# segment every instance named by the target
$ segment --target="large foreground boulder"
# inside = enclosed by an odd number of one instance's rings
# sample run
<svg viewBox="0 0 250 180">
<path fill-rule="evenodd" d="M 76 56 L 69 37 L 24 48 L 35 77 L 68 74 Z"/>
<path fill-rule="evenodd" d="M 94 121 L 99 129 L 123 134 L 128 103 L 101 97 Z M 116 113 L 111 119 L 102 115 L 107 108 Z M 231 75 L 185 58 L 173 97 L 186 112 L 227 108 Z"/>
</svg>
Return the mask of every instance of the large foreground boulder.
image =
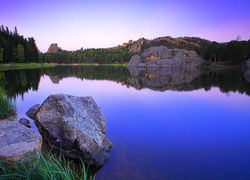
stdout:
<svg viewBox="0 0 250 180">
<path fill-rule="evenodd" d="M 15 120 L 9 120 L 5 119 L 7 120 L 0 120 L 0 163 L 2 163 L 8 166 L 10 166 L 12 161 L 13 162 L 29 162 L 34 159 L 32 158 L 36 158 L 38 159 L 40 154 L 42 142 L 42 138 L 39 133 L 36 132 L 26 127 L 17 121 Z"/>
<path fill-rule="evenodd" d="M 193 51 L 182 49 L 169 49 L 165 46 L 158 46 L 156 47 L 152 47 L 144 50 L 141 56 L 136 55 L 132 57 L 128 64 L 129 67 L 140 67 L 161 68 L 181 68 L 194 67 L 201 66 L 205 61 L 201 58 L 199 56 L 195 51 Z"/>
<path fill-rule="evenodd" d="M 51 147 L 58 150 L 66 155 L 71 158 L 79 159 L 90 165 L 94 165 L 100 167 L 104 165 L 109 159 L 108 151 L 110 150 L 112 146 L 111 142 L 107 139 L 105 135 L 106 129 L 106 123 L 104 118 L 99 108 L 95 102 L 91 97 L 78 97 L 69 95 L 61 94 L 57 94 L 55 95 L 51 95 L 43 102 L 38 111 L 35 118 L 35 123 L 44 139 Z"/>
</svg>

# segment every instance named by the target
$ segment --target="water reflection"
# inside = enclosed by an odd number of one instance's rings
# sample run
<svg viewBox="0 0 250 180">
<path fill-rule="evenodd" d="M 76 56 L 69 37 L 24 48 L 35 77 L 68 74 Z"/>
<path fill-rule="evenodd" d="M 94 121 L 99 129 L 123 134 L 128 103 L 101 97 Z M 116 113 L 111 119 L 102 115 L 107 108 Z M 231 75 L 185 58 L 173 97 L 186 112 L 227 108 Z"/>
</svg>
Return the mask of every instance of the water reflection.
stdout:
<svg viewBox="0 0 250 180">
<path fill-rule="evenodd" d="M 18 115 L 25 118 L 25 113 L 32 105 L 40 103 L 51 94 L 58 93 L 66 93 L 79 96 L 92 96 L 100 107 L 107 121 L 107 137 L 113 142 L 113 148 L 110 152 L 110 160 L 96 175 L 96 179 L 250 179 L 250 174 L 249 170 L 250 166 L 249 156 L 250 148 L 250 126 L 249 115 L 250 97 L 244 94 L 249 94 L 250 84 L 247 80 L 248 72 L 237 69 L 233 70 L 216 70 L 210 71 L 183 69 L 164 69 L 160 70 L 152 69 L 128 69 L 124 67 L 84 66 L 60 66 L 54 68 L 31 70 L 6 71 L 0 73 L 0 83 L 10 95 L 16 98 Z M 21 100 L 20 96 L 26 97 Z"/>
<path fill-rule="evenodd" d="M 168 90 L 177 91 L 189 91 L 201 89 L 209 90 L 213 87 L 219 87 L 221 91 L 225 93 L 234 92 L 247 93 L 245 94 L 250 95 L 250 70 L 243 71 L 239 69 L 221 70 L 211 70 L 189 69 L 169 69 L 165 68 L 159 69 L 148 69 L 132 68 L 128 69 L 124 67 L 88 66 L 58 66 L 53 68 L 20 70 L 0 72 L 0 84 L 6 91 L 10 97 L 14 98 L 18 95 L 24 96 L 22 95 L 29 90 L 37 91 L 41 76 L 48 75 L 53 84 L 58 84 L 63 78 L 72 77 L 76 77 L 82 80 L 84 79 L 95 80 L 108 80 L 117 82 L 128 87 L 132 87 L 138 90 L 148 88 L 157 91 L 164 91 Z"/>
</svg>

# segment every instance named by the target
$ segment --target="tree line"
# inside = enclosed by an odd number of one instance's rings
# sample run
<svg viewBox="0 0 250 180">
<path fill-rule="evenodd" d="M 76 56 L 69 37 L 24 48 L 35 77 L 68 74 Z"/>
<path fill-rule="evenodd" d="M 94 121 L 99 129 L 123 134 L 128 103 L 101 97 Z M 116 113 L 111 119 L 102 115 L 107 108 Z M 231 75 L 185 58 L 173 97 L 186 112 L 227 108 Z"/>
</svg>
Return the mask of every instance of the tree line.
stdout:
<svg viewBox="0 0 250 180">
<path fill-rule="evenodd" d="M 40 54 L 39 58 L 41 62 L 52 63 L 64 63 L 68 64 L 73 63 L 84 63 L 91 64 L 95 63 L 102 64 L 125 63 L 129 62 L 129 61 L 134 54 L 125 50 L 119 49 L 103 49 L 101 48 L 95 49 L 91 48 L 93 49 L 86 49 L 84 50 L 82 49 L 74 51 L 62 51 L 54 53 L 48 53 Z"/>
<path fill-rule="evenodd" d="M 13 32 L 9 30 L 10 29 L 6 26 L 5 28 L 2 24 L 2 26 L 0 26 L 0 63 L 9 63 L 38 62 L 39 58 L 39 52 L 35 42 L 35 39 L 33 37 L 25 38 L 21 35 L 18 34 L 18 31 L 16 27 L 15 27 Z"/>
<path fill-rule="evenodd" d="M 242 41 L 235 40 L 225 43 L 211 42 L 202 44 L 200 47 L 196 48 L 196 51 L 203 59 L 212 61 L 213 62 L 224 62 L 230 65 L 242 65 L 247 60 L 250 58 L 250 40 L 246 41 Z"/>
</svg>

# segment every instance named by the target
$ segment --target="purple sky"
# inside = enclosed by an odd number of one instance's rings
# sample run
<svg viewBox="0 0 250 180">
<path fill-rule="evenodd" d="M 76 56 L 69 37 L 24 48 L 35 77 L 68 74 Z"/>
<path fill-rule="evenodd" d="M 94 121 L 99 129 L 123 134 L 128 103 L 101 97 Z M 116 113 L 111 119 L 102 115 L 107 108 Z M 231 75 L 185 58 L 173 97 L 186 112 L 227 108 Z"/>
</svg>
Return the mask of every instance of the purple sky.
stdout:
<svg viewBox="0 0 250 180">
<path fill-rule="evenodd" d="M 29 37 L 34 37 L 38 47 L 42 52 L 46 52 L 51 43 L 58 43 L 59 46 L 67 50 L 74 50 L 84 48 L 112 47 L 123 43 L 131 39 L 136 40 L 142 37 L 149 39 L 153 39 L 157 37 L 168 36 L 176 37 L 189 36 L 199 37 L 214 41 L 223 42 L 235 40 L 238 35 L 244 40 L 250 40 L 250 0 L 154 0 L 150 1 L 146 0 L 128 0 L 124 1 L 120 0 L 60 0 L 0 0 L 1 7 L 0 14 L 0 24 L 8 26 L 12 31 L 16 25 L 20 34 Z"/>
</svg>

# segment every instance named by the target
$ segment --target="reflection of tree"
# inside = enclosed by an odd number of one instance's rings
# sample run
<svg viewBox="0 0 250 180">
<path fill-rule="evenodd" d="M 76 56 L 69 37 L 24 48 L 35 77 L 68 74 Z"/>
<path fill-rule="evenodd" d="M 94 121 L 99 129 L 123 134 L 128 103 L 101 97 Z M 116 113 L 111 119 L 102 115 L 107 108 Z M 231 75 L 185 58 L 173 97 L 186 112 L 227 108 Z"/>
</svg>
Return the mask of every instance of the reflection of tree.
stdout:
<svg viewBox="0 0 250 180">
<path fill-rule="evenodd" d="M 41 75 L 39 71 L 40 70 L 32 70 L 28 69 L 30 70 L 19 70 L 7 71 L 3 72 L 5 76 L 5 82 L 6 80 L 5 87 L 4 87 L 7 94 L 7 96 L 8 96 L 15 99 L 17 97 L 15 96 L 21 95 L 22 97 L 24 93 L 31 89 L 32 90 L 38 90 L 38 87 Z"/>
<path fill-rule="evenodd" d="M 148 88 L 157 91 L 164 91 L 168 90 L 179 91 L 190 91 L 200 89 L 204 89 L 208 91 L 213 87 L 219 87 L 222 93 L 238 92 L 250 95 L 250 83 L 247 81 L 248 73 L 243 74 L 241 70 L 223 70 L 203 71 L 195 69 L 137 69 L 129 70 L 125 67 L 95 66 L 58 66 L 53 68 L 26 70 L 5 71 L 0 73 L 0 86 L 6 90 L 8 96 L 15 99 L 17 95 L 23 96 L 24 93 L 30 90 L 36 91 L 38 88 L 40 77 L 47 74 L 53 81 L 53 83 L 60 83 L 60 80 L 67 77 L 76 77 L 80 79 L 101 80 L 109 80 L 117 82 L 128 87 L 133 87 L 138 90 Z"/>
</svg>

